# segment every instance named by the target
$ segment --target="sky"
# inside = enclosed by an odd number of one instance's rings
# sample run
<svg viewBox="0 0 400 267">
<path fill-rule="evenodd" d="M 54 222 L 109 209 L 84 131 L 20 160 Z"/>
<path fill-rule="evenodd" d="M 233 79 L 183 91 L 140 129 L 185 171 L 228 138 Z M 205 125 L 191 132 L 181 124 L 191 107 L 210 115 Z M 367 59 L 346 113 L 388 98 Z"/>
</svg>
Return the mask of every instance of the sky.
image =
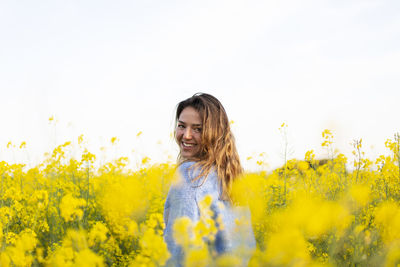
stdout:
<svg viewBox="0 0 400 267">
<path fill-rule="evenodd" d="M 290 149 L 290 158 L 303 159 L 306 151 L 313 149 L 319 158 L 327 157 L 326 151 L 321 148 L 323 129 L 330 129 L 334 136 L 334 146 L 351 159 L 351 141 L 362 138 L 364 152 L 372 159 L 388 152 L 383 143 L 400 130 L 400 121 L 397 116 L 400 93 L 400 2 L 396 0 L 331 1 L 325 0 L 286 1 L 264 0 L 162 1 L 158 0 L 136 1 L 21 1 L 1 0 L 0 5 L 0 130 L 0 159 L 9 162 L 24 162 L 32 166 L 41 161 L 44 153 L 67 141 L 77 142 L 78 135 L 84 134 L 85 146 L 96 154 L 111 158 L 127 155 L 134 162 L 146 156 L 151 158 L 151 163 L 174 161 L 179 150 L 171 137 L 174 125 L 174 114 L 177 103 L 200 91 L 217 96 L 227 110 L 242 162 L 246 170 L 271 169 L 283 164 L 284 139 L 279 129 L 282 123 L 288 124 L 287 139 Z M 261 158 L 269 165 L 261 167 L 255 163 Z M 117 145 L 111 146 L 111 137 L 118 137 Z M 18 147 L 24 140 L 27 145 L 23 150 Z M 16 148 L 6 148 L 10 140 Z M 52 116 L 56 119 L 51 122 L 47 119 Z"/>
</svg>

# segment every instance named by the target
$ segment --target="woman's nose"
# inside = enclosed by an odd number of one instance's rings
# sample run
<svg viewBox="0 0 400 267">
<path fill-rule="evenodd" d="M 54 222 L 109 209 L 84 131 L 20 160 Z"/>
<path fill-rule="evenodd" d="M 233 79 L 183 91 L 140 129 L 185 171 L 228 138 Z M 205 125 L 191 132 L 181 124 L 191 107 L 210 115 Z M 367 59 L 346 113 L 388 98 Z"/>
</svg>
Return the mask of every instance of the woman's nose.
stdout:
<svg viewBox="0 0 400 267">
<path fill-rule="evenodd" d="M 192 133 L 190 129 L 188 128 L 186 128 L 184 134 L 184 138 L 187 139 L 191 139 L 192 137 Z"/>
</svg>

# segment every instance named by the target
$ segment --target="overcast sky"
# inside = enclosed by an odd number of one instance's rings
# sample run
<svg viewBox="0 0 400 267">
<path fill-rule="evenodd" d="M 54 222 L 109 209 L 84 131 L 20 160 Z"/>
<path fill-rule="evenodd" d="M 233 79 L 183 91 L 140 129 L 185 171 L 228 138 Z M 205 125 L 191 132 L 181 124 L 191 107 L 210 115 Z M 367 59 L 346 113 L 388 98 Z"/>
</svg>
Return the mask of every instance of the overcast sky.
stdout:
<svg viewBox="0 0 400 267">
<path fill-rule="evenodd" d="M 292 152 L 291 157 L 302 158 L 307 150 L 314 149 L 321 158 L 327 156 L 320 146 L 322 141 L 321 132 L 328 127 L 335 136 L 335 146 L 351 158 L 351 140 L 362 137 L 364 149 L 371 158 L 386 152 L 384 141 L 400 130 L 398 102 L 400 98 L 400 0 L 329 1 L 320 0 L 200 1 L 8 1 L 0 1 L 0 117 L 1 121 L 0 144 L 0 160 L 11 162 L 28 161 L 32 164 L 40 161 L 43 153 L 66 141 L 75 141 L 80 134 L 84 134 L 89 148 L 97 154 L 101 146 L 110 147 L 110 137 L 117 136 L 120 140 L 117 146 L 107 152 L 139 159 L 145 155 L 151 158 L 153 163 L 166 161 L 169 154 L 174 161 L 178 150 L 171 138 L 175 108 L 178 102 L 198 92 L 208 92 L 220 99 L 234 123 L 233 128 L 241 158 L 246 169 L 256 169 L 255 163 L 245 159 L 263 152 L 271 168 L 282 164 L 282 145 L 279 127 L 285 121 L 288 125 L 288 137 Z M 17 146 L 24 140 L 28 143 L 25 151 L 5 149 L 10 140 Z M 58 122 L 55 127 L 47 121 L 53 115 Z"/>
</svg>

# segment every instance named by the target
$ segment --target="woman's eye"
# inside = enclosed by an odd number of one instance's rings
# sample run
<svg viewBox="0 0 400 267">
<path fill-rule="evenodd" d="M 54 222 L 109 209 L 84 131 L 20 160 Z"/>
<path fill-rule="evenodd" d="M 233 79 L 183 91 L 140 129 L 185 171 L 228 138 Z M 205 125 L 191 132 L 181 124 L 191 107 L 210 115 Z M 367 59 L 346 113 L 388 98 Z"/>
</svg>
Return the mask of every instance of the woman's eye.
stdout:
<svg viewBox="0 0 400 267">
<path fill-rule="evenodd" d="M 183 125 L 178 125 L 177 127 L 181 129 L 185 128 L 184 127 Z"/>
<path fill-rule="evenodd" d="M 199 133 L 201 132 L 201 128 L 195 128 L 194 130 Z"/>
</svg>

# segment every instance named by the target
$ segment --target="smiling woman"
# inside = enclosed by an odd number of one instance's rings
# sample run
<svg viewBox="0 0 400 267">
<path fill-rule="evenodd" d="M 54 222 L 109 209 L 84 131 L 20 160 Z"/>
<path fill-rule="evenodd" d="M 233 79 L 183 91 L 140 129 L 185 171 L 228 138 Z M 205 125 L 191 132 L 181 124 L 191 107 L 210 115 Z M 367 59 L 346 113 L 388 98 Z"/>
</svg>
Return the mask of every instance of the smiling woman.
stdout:
<svg viewBox="0 0 400 267">
<path fill-rule="evenodd" d="M 195 94 L 195 95 L 179 103 L 177 108 L 176 119 L 175 139 L 180 149 L 178 160 L 178 180 L 171 187 L 166 200 L 164 210 L 164 218 L 166 225 L 164 237 L 172 256 L 168 264 L 174 266 L 191 265 L 189 259 L 194 257 L 187 256 L 200 247 L 195 232 L 180 227 L 183 218 L 183 225 L 195 225 L 194 229 L 202 229 L 201 242 L 206 242 L 208 247 L 217 252 L 210 255 L 232 255 L 241 249 L 239 260 L 242 264 L 246 265 L 248 257 L 255 246 L 255 241 L 251 223 L 249 210 L 233 206 L 231 198 L 231 190 L 234 180 L 243 172 L 235 144 L 234 138 L 231 132 L 228 118 L 224 108 L 218 99 L 208 94 Z M 190 236 L 198 243 L 183 242 L 182 236 Z M 208 229 L 212 234 L 208 238 L 204 238 L 204 229 Z M 240 230 L 237 223 L 239 219 L 248 223 L 243 223 Z M 208 265 L 215 265 L 212 261 L 218 259 L 209 259 Z M 209 220 L 204 220 L 207 215 Z"/>
</svg>

